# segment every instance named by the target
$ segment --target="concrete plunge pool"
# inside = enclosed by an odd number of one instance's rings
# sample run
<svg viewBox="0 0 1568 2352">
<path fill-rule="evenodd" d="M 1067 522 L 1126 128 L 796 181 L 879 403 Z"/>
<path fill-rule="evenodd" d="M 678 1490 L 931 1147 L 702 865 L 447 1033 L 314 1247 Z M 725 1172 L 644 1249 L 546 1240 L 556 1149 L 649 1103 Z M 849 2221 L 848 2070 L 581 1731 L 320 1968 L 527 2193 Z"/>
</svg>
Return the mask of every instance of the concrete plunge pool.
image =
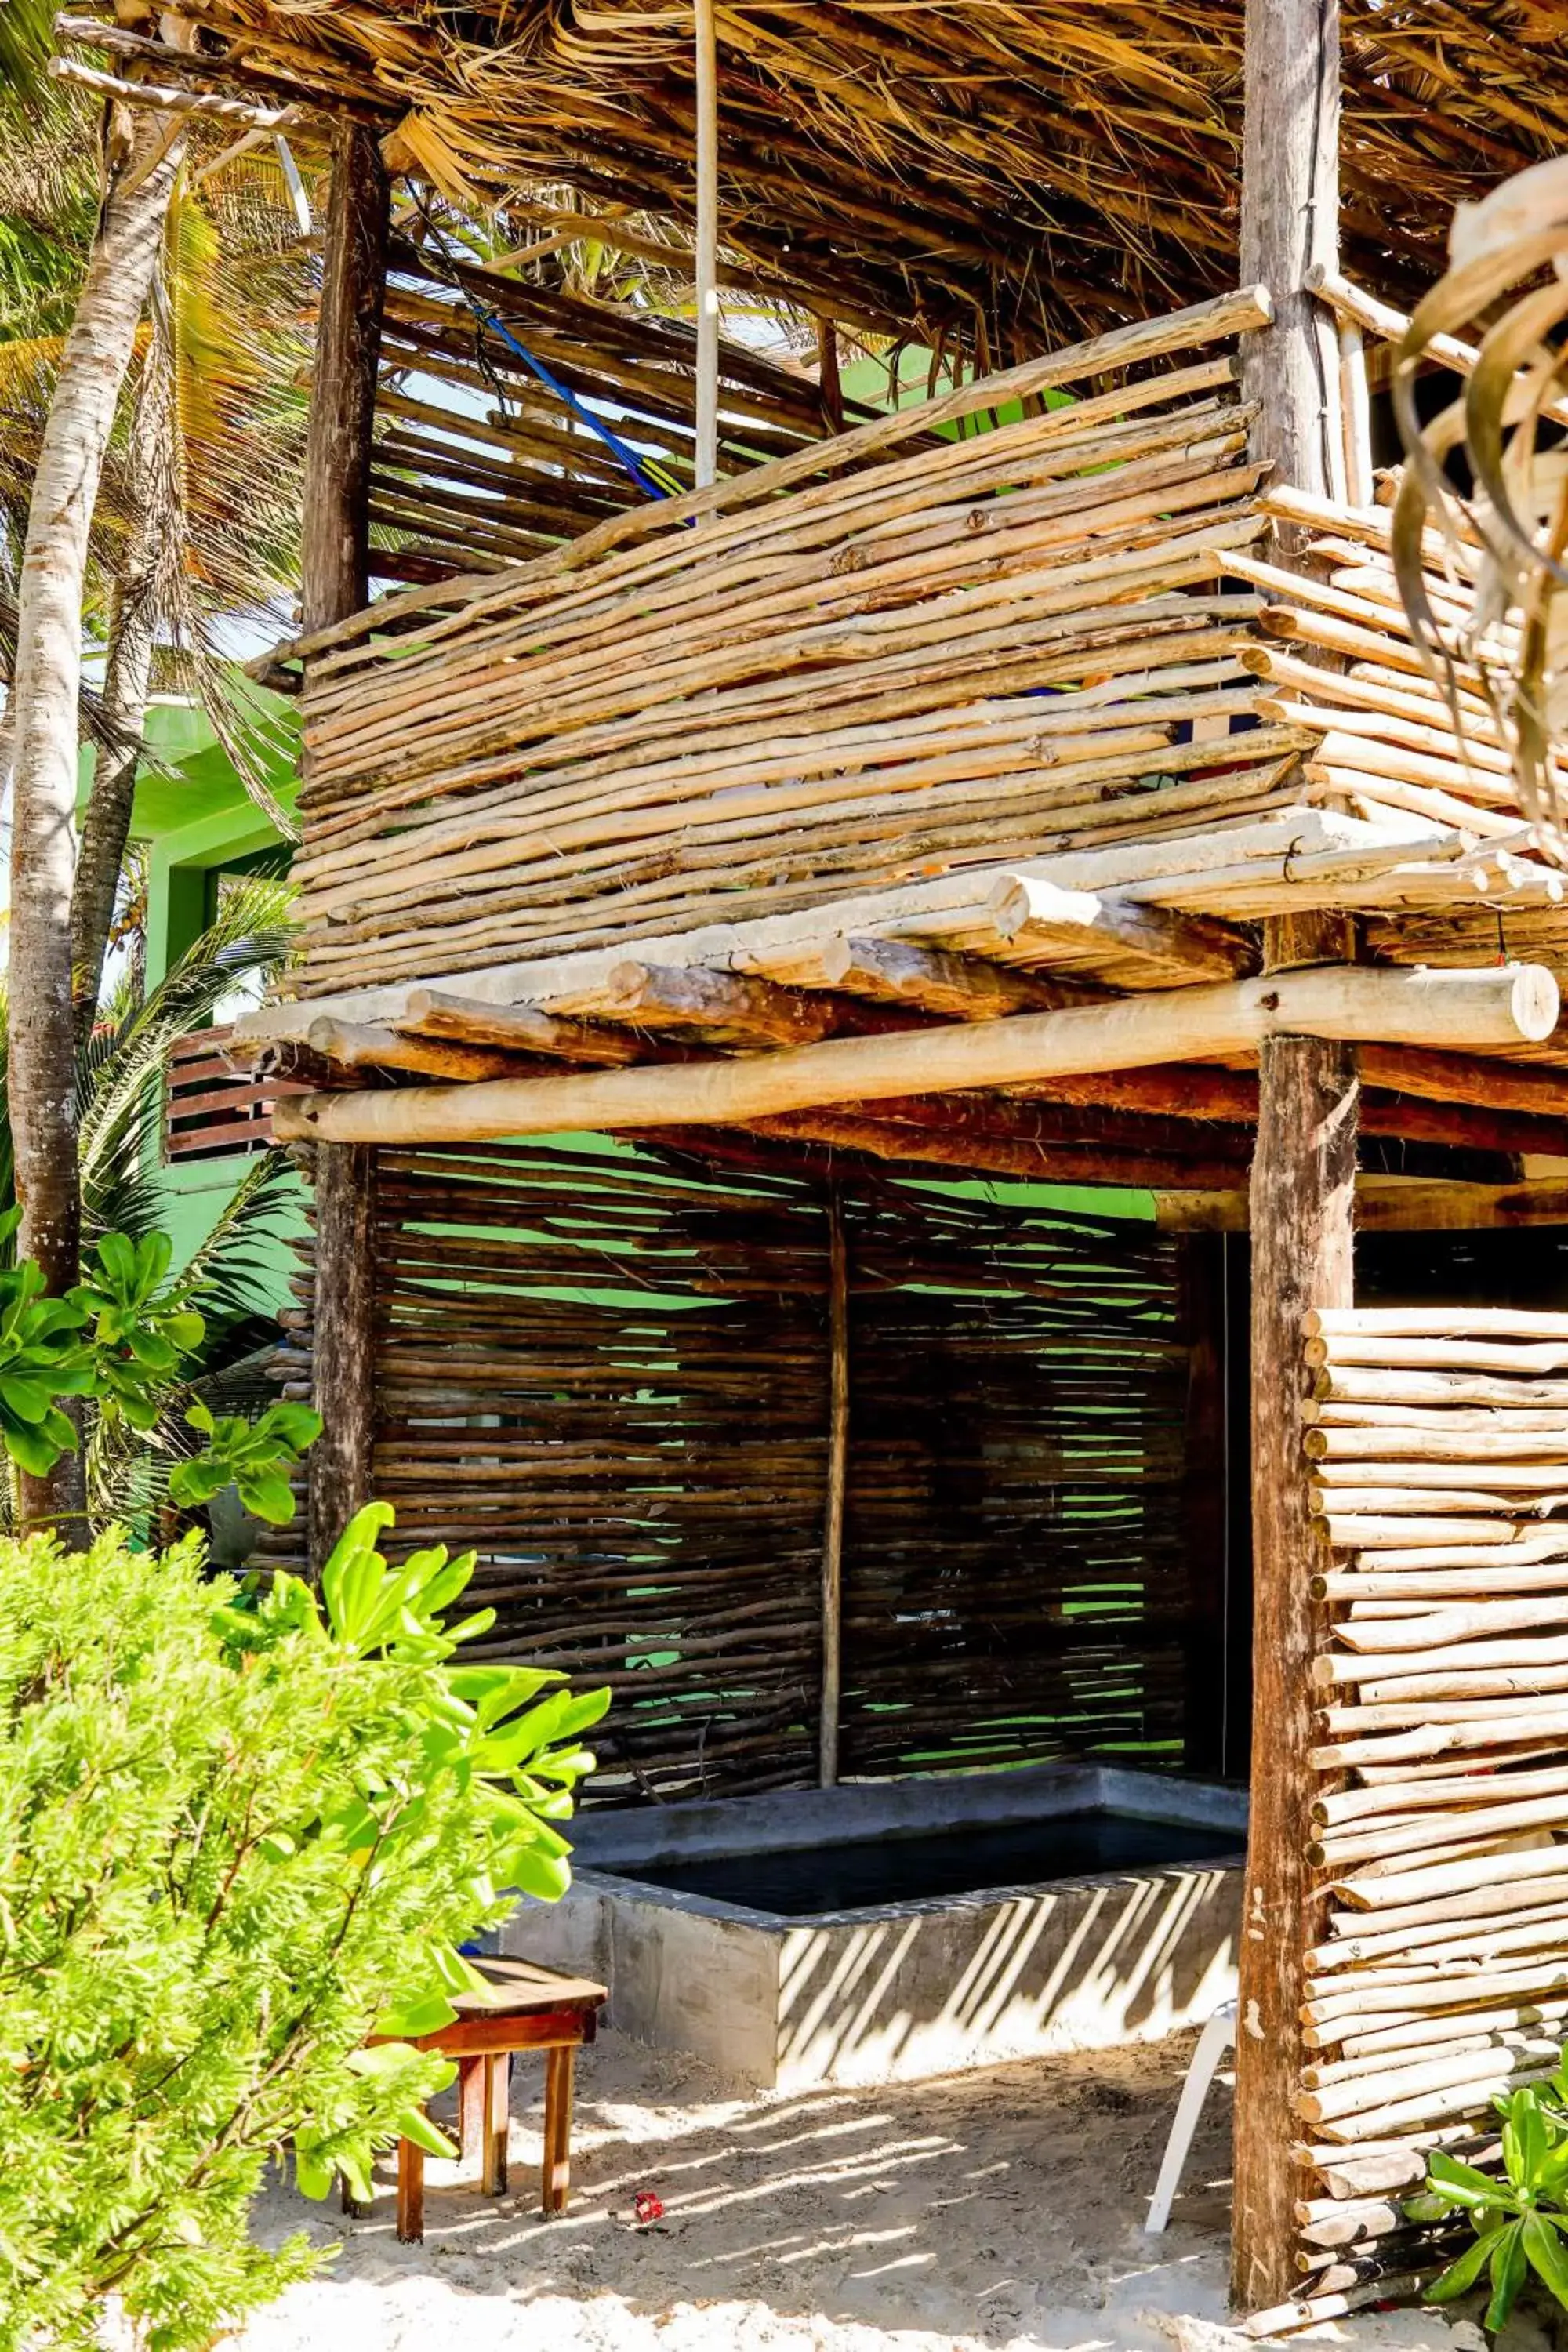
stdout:
<svg viewBox="0 0 1568 2352">
<path fill-rule="evenodd" d="M 586 1814 L 574 1825 L 574 1884 L 558 1906 L 522 1901 L 502 1933 L 502 1948 L 607 1982 L 613 2026 L 655 2047 L 684 2052 L 761 2086 L 785 2088 L 916 2078 L 1047 2051 L 1082 2050 L 1163 2036 L 1234 1997 L 1247 1803 L 1243 1790 L 1097 1764 L 877 1783 Z"/>
</svg>

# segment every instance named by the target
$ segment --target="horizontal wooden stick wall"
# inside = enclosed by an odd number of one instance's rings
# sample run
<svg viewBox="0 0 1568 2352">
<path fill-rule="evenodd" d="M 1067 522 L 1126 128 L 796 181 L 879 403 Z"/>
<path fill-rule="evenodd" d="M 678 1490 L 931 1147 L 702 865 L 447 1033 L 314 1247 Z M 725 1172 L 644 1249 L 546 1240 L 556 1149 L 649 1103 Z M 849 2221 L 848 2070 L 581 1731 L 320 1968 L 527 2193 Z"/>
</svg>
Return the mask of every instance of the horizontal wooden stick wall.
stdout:
<svg viewBox="0 0 1568 2352">
<path fill-rule="evenodd" d="M 1335 1311 L 1309 1317 L 1305 1342 L 1317 1389 L 1306 1443 L 1323 1532 L 1323 1643 L 1313 1668 L 1321 1716 L 1315 1847 L 1322 1900 L 1303 2014 L 1301 2270 L 1320 2279 L 1324 2263 L 1372 2278 L 1379 2263 L 1403 2266 L 1421 2238 L 1400 2201 L 1422 2182 L 1429 2148 L 1447 2144 L 1489 2162 L 1493 2097 L 1551 2071 L 1568 2025 L 1568 1846 L 1558 1842 L 1568 1810 L 1568 1315 L 1524 1307 L 1430 1307 Z"/>
<path fill-rule="evenodd" d="M 655 496 L 689 488 L 693 477 L 695 329 L 686 321 L 517 282 L 507 275 L 396 242 L 386 292 L 370 509 L 376 577 L 419 583 L 506 568 Z M 837 429 L 817 386 L 798 373 L 726 340 L 721 347 L 721 463 L 728 473 L 784 455 Z M 584 418 L 596 415 L 646 475 L 642 481 Z"/>
<path fill-rule="evenodd" d="M 933 441 L 919 410 L 801 450 L 724 487 L 729 505 L 696 531 L 650 521 L 624 544 L 601 540 L 514 568 L 444 615 L 397 606 L 387 633 L 315 654 L 306 681 L 306 845 L 297 866 L 307 924 L 306 992 L 478 966 L 484 961 L 689 929 L 738 908 L 753 916 L 963 864 L 993 865 L 1092 839 L 1151 835 L 1285 803 L 1282 763 L 1312 737 L 1296 725 L 1251 724 L 1268 690 L 1238 660 L 1253 598 L 1219 589 L 1222 562 L 1264 532 L 1230 361 L 1212 347 L 1260 313 L 1243 297 L 1037 364 L 1040 390 L 1016 400 L 1026 370 L 995 379 L 994 400 L 1020 411 L 997 429 Z M 1116 360 L 1178 362 L 1063 407 L 1043 407 L 1043 389 L 1099 375 Z M 986 388 L 963 392 L 972 416 Z"/>
<path fill-rule="evenodd" d="M 396 1540 L 478 1548 L 477 1597 L 500 1612 L 487 1649 L 612 1685 L 597 1801 L 805 1785 L 816 1778 L 829 1388 L 826 1197 L 819 1176 L 729 1169 L 626 1150 L 500 1147 L 380 1157 L 378 1191 L 375 1492 L 397 1507 Z M 1178 1294 L 1184 1244 L 1142 1229 L 844 1174 L 850 1379 L 840 1771 L 854 1777 L 1114 1751 L 1178 1764 L 1213 1728 L 1189 1707 L 1190 1676 L 1212 1619 L 1216 1559 L 1190 1560 L 1184 1514 L 1190 1357 Z"/>
</svg>

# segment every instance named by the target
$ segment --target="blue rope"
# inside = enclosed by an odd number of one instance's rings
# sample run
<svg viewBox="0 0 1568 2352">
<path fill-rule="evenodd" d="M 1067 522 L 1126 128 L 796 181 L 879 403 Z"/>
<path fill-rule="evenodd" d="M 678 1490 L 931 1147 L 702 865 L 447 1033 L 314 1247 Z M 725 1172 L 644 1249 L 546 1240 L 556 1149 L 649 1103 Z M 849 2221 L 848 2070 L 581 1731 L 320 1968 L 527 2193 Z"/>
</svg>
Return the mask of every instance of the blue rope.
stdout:
<svg viewBox="0 0 1568 2352">
<path fill-rule="evenodd" d="M 635 482 L 651 497 L 663 499 L 670 492 L 647 473 L 634 451 L 581 401 L 509 329 L 500 316 L 477 300 L 460 282 L 458 289 L 475 318 L 497 335 L 525 362 L 541 383 L 564 404 L 570 412 L 588 426 L 614 454 Z"/>
</svg>

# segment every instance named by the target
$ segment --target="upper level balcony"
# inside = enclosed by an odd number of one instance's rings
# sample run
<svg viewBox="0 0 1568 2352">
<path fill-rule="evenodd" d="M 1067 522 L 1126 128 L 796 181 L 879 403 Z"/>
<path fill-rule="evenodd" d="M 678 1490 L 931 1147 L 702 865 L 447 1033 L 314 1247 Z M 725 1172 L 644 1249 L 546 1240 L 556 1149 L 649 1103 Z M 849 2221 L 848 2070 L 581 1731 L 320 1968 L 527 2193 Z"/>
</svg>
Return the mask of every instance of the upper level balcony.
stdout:
<svg viewBox="0 0 1568 2352">
<path fill-rule="evenodd" d="M 478 1032 L 421 993 L 657 1031 L 702 1026 L 734 1042 L 797 1043 L 845 1020 L 845 998 L 978 1014 L 1249 971 L 1261 917 L 1331 907 L 1362 913 L 1373 955 L 1396 961 L 1493 962 L 1508 924 L 1557 906 L 1563 882 L 1536 852 L 1478 695 L 1465 749 L 1409 635 L 1391 570 L 1386 507 L 1301 499 L 1253 454 L 1237 347 L 1268 315 L 1256 289 L 1113 331 L 826 436 L 796 416 L 783 455 L 743 450 L 762 394 L 731 387 L 731 471 L 709 490 L 616 504 L 525 562 L 408 589 L 303 643 L 304 840 L 296 866 L 307 930 L 298 999 L 263 1024 L 353 1068 L 376 1061 L 357 1026 L 444 1034 L 454 1076 Z M 717 974 L 821 992 L 816 1013 L 713 990 Z M 1293 570 L 1260 558 L 1260 541 L 1281 521 L 1303 542 Z M 439 1060 L 405 1047 L 382 1066 L 444 1075 Z M 1453 610 L 1469 593 L 1451 562 L 1433 591 Z M 928 960 L 963 956 L 965 977 Z"/>
</svg>

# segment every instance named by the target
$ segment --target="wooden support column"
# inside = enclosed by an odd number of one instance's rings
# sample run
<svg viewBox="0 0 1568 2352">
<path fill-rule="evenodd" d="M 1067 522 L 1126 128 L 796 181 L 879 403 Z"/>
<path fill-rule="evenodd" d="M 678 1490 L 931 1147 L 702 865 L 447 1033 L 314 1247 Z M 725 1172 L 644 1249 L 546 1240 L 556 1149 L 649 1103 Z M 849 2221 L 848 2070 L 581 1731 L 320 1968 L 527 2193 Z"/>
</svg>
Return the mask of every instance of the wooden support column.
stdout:
<svg viewBox="0 0 1568 2352">
<path fill-rule="evenodd" d="M 313 1201 L 314 1236 L 313 1400 L 324 1428 L 309 1455 L 310 1561 L 318 1571 L 351 1517 L 368 1499 L 374 1426 L 374 1193 L 375 1154 L 370 1146 L 326 1145 L 317 1150 Z"/>
<path fill-rule="evenodd" d="M 305 631 L 329 626 L 365 606 L 369 593 L 369 488 L 390 213 L 388 176 L 377 141 L 365 128 L 345 125 L 336 135 L 306 462 L 300 617 Z M 349 1517 L 369 1496 L 373 1423 L 373 1151 L 366 1147 L 322 1142 L 316 1153 L 315 1198 L 314 1401 L 325 1427 L 310 1457 L 310 1559 L 318 1570 Z"/>
<path fill-rule="evenodd" d="M 695 88 L 697 123 L 697 205 L 696 283 L 698 314 L 695 403 L 695 487 L 710 487 L 717 480 L 719 429 L 719 303 L 718 280 L 719 179 L 718 61 L 715 0 L 695 0 Z"/>
<path fill-rule="evenodd" d="M 1227 1680 L 1229 1603 L 1228 1484 L 1225 1366 L 1225 1234 L 1186 1234 L 1178 1245 L 1182 1335 L 1188 1351 L 1183 1482 L 1183 1508 L 1187 1561 L 1188 1612 L 1184 1766 L 1187 1770 L 1219 1777 L 1227 1773 Z"/>
<path fill-rule="evenodd" d="M 829 1424 L 821 1591 L 822 1649 L 819 1736 L 819 1782 L 824 1788 L 837 1785 L 842 1666 L 842 1560 L 847 1482 L 850 1395 L 849 1374 L 847 1250 L 842 1192 L 835 1182 L 827 1192 L 828 1241 Z"/>
<path fill-rule="evenodd" d="M 1310 1579 L 1321 1563 L 1303 1445 L 1306 1386 L 1301 1321 L 1309 1308 L 1350 1305 L 1358 1088 L 1353 1049 L 1327 1040 L 1275 1034 L 1260 1049 L 1258 1129 L 1251 1184 L 1254 1602 L 1251 1817 L 1241 1946 L 1236 2105 L 1232 2290 L 1247 2310 L 1282 2303 L 1295 2288 L 1293 2207 L 1300 2181 L 1290 2161 L 1311 1908 L 1311 1664 L 1320 1643 Z M 1335 328 L 1306 289 L 1311 266 L 1337 264 L 1340 24 L 1338 0 L 1247 0 L 1241 275 L 1268 282 L 1275 299 L 1275 326 L 1243 340 L 1243 396 L 1258 404 L 1253 454 L 1274 460 L 1279 481 L 1323 497 L 1341 488 L 1343 469 Z M 1342 921 L 1312 916 L 1277 919 L 1264 926 L 1267 971 L 1347 958 L 1352 948 Z"/>
<path fill-rule="evenodd" d="M 1309 1761 L 1314 1738 L 1311 1662 L 1323 1645 L 1322 1606 L 1311 1598 L 1312 1578 L 1324 1568 L 1322 1525 L 1312 1518 L 1304 1442 L 1307 1392 L 1302 1319 L 1310 1308 L 1352 1305 L 1357 1089 L 1354 1048 L 1320 1040 L 1273 1036 L 1261 1048 L 1259 1120 L 1251 1183 L 1253 1639 L 1251 1811 L 1241 1947 L 1236 2099 L 1233 2288 L 1237 2304 L 1250 2310 L 1279 2304 L 1294 2291 L 1294 2205 L 1301 2185 L 1289 2151 L 1300 2130 L 1293 2107 L 1303 2057 L 1300 2013 L 1314 1937 L 1311 1804 L 1321 1784 Z M 1336 919 L 1317 917 L 1270 924 L 1269 955 L 1279 961 L 1324 958 L 1343 946 Z"/>
</svg>

